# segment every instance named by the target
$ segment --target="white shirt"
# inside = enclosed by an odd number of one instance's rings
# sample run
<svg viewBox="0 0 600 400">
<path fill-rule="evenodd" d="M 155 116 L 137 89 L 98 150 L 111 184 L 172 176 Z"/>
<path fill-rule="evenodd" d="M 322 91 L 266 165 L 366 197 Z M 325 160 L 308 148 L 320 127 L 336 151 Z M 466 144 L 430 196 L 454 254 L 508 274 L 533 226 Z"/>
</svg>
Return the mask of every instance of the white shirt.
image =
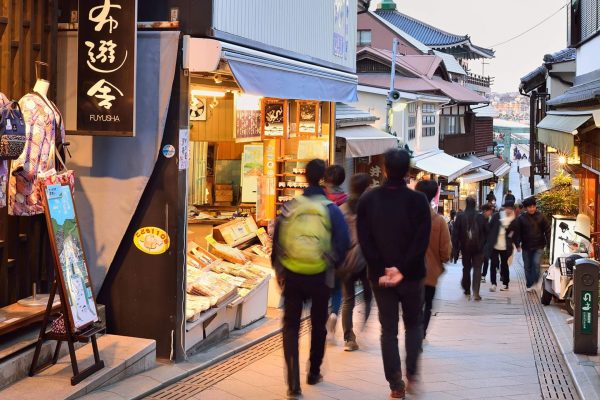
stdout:
<svg viewBox="0 0 600 400">
<path fill-rule="evenodd" d="M 508 216 L 505 211 L 500 211 L 500 226 L 496 243 L 494 247 L 495 250 L 503 251 L 507 250 L 506 235 L 506 230 L 510 224 L 515 218 L 515 215 Z"/>
</svg>

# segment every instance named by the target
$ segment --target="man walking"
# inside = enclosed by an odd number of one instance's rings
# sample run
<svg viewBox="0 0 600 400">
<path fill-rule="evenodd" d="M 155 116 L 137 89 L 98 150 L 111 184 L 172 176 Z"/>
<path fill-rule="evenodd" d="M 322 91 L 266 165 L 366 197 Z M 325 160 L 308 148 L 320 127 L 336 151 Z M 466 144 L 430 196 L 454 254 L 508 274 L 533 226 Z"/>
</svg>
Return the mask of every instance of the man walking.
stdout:
<svg viewBox="0 0 600 400">
<path fill-rule="evenodd" d="M 494 211 L 494 207 L 488 203 L 483 205 L 481 212 L 485 219 L 488 225 Z M 482 268 L 481 281 L 482 283 L 486 283 L 486 277 L 489 265 L 489 261 L 490 261 L 488 253 L 484 253 L 483 264 Z M 494 277 L 493 282 L 496 282 L 496 277 Z"/>
<path fill-rule="evenodd" d="M 527 291 L 530 292 L 536 290 L 532 287 L 539 281 L 541 257 L 544 249 L 550 242 L 551 229 L 550 225 L 544 216 L 538 211 L 535 197 L 529 197 L 523 201 L 523 207 L 527 210 L 519 216 L 517 220 L 516 230 L 517 234 L 516 244 L 518 251 L 522 250 L 523 262 L 525 271 Z"/>
<path fill-rule="evenodd" d="M 488 238 L 486 245 L 486 253 L 491 261 L 491 284 L 490 291 L 495 292 L 497 287 L 496 276 L 496 272 L 500 267 L 500 274 L 503 285 L 500 291 L 507 291 L 510 282 L 508 260 L 513 251 L 513 241 L 516 222 L 515 221 L 514 203 L 505 203 L 502 210 L 493 215 L 490 222 Z"/>
<path fill-rule="evenodd" d="M 484 254 L 485 239 L 487 235 L 488 225 L 485 217 L 476 211 L 476 200 L 471 197 L 467 197 L 465 211 L 457 215 L 453 237 L 453 245 L 460 249 L 462 255 L 463 271 L 463 275 L 461 283 L 465 295 L 472 296 L 473 300 L 477 301 L 481 300 L 479 291 L 481 282 L 481 270 L 483 262 Z"/>
<path fill-rule="evenodd" d="M 357 217 L 357 230 L 360 244 L 368 266 L 368 276 L 371 282 L 378 307 L 381 326 L 381 345 L 385 376 L 390 386 L 392 398 L 404 398 L 406 392 L 415 393 L 418 380 L 418 358 L 421 351 L 423 331 L 422 320 L 422 312 L 424 291 L 423 280 L 426 274 L 425 255 L 428 245 L 431 227 L 431 215 L 430 206 L 422 193 L 413 191 L 406 186 L 405 178 L 409 169 L 410 157 L 407 151 L 394 149 L 384 153 L 386 181 L 383 186 L 374 189 L 364 194 L 359 203 Z M 399 305 L 402 304 L 402 315 L 405 329 L 407 386 L 403 381 L 398 343 Z"/>
<path fill-rule="evenodd" d="M 320 369 L 324 355 L 326 336 L 326 322 L 328 315 L 328 303 L 331 289 L 334 284 L 334 269 L 344 260 L 349 244 L 349 233 L 343 215 L 336 205 L 326 198 L 326 192 L 318 185 L 325 173 L 325 163 L 321 160 L 312 160 L 306 166 L 306 178 L 309 184 L 303 195 L 285 205 L 275 227 L 272 260 L 284 297 L 283 336 L 284 355 L 287 371 L 288 398 L 294 398 L 301 395 L 298 346 L 300 321 L 304 301 L 311 300 L 311 343 L 307 384 L 314 385 L 322 380 Z"/>
<path fill-rule="evenodd" d="M 516 201 L 516 199 L 514 195 L 513 195 L 511 190 L 508 190 L 506 195 L 505 196 L 504 201 L 505 205 L 506 203 L 510 203 L 514 204 Z"/>
</svg>

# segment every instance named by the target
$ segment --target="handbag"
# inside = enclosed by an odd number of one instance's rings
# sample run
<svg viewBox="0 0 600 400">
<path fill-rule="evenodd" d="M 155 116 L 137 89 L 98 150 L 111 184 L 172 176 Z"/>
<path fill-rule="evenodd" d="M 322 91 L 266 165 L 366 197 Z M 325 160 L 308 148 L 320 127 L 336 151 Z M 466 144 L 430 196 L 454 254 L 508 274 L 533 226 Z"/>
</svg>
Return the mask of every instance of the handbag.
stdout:
<svg viewBox="0 0 600 400">
<path fill-rule="evenodd" d="M 0 159 L 5 160 L 11 160 L 16 159 L 20 156 L 24 149 L 26 141 L 26 127 L 22 113 L 19 104 L 13 101 L 9 103 L 0 110 Z"/>
<path fill-rule="evenodd" d="M 44 186 L 59 185 L 63 186 L 68 185 L 72 194 L 73 198 L 75 194 L 75 172 L 67 168 L 65 163 L 58 150 L 56 150 L 56 158 L 61 168 L 59 173 L 55 170 L 50 170 L 44 177 L 40 177 L 42 181 Z"/>
</svg>

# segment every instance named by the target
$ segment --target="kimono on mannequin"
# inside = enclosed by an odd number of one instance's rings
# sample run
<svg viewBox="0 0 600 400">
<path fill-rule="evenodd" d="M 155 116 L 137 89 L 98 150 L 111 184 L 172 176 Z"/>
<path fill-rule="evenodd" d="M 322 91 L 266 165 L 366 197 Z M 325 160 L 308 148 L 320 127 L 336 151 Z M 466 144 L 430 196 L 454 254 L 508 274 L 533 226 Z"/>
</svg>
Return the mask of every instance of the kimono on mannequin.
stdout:
<svg viewBox="0 0 600 400">
<path fill-rule="evenodd" d="M 33 92 L 22 97 L 19 103 L 26 126 L 26 143 L 24 151 L 19 158 L 13 161 L 9 185 L 9 214 L 17 216 L 30 216 L 44 213 L 41 192 L 41 187 L 38 182 L 38 177 L 43 177 L 48 173 L 55 169 L 55 158 L 56 146 L 55 141 L 64 142 L 65 136 L 63 121 L 57 108 L 53 103 L 40 94 Z"/>
</svg>

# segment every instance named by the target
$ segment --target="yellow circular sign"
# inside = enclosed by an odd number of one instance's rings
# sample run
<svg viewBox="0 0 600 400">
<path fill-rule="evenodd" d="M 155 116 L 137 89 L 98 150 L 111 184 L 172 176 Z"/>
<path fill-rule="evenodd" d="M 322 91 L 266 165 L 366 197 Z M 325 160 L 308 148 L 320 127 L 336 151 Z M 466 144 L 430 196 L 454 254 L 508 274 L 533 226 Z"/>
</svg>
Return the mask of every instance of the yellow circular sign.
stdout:
<svg viewBox="0 0 600 400">
<path fill-rule="evenodd" d="M 168 249 L 170 245 L 170 239 L 167 233 L 163 230 L 156 227 L 145 227 L 139 229 L 135 234 L 133 239 L 134 243 L 138 249 L 147 254 L 154 255 L 164 254 Z"/>
</svg>

